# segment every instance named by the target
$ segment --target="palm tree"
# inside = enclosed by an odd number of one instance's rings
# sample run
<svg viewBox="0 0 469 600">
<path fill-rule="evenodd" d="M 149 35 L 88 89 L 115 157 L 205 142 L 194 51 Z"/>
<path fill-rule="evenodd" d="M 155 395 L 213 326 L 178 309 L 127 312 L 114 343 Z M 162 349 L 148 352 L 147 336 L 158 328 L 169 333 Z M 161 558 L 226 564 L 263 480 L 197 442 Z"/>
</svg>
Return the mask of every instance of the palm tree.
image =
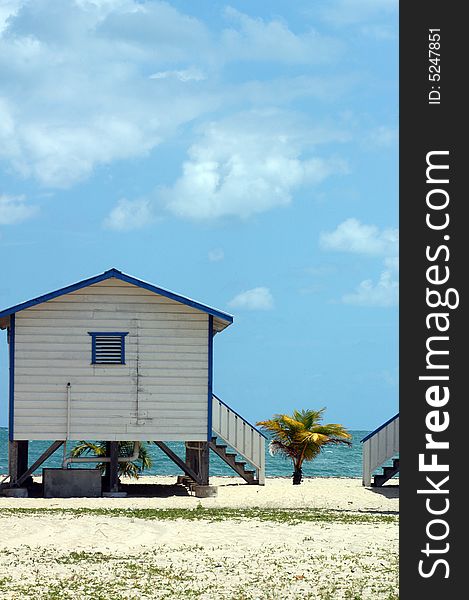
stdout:
<svg viewBox="0 0 469 600">
<path fill-rule="evenodd" d="M 147 446 L 142 442 L 140 442 L 139 455 L 137 460 L 133 462 L 119 462 L 118 470 L 119 476 L 133 478 L 137 479 L 144 469 L 149 469 L 152 465 L 152 460 L 149 454 Z M 79 441 L 70 452 L 70 457 L 91 456 L 105 457 L 107 453 L 106 445 L 105 441 L 90 442 L 86 441 Z M 129 456 L 133 453 L 134 442 L 126 441 L 118 442 L 119 456 Z M 107 464 L 103 462 L 96 465 L 103 472 Z"/>
<path fill-rule="evenodd" d="M 352 437 L 341 424 L 321 424 L 325 408 L 318 410 L 295 410 L 291 416 L 284 414 L 276 414 L 272 419 L 258 422 L 257 425 L 272 433 L 273 437 L 269 445 L 271 455 L 278 453 L 292 460 L 294 469 L 293 476 L 293 485 L 301 484 L 303 462 L 313 460 L 320 452 L 325 445 L 342 444 L 352 445 L 348 440 Z"/>
</svg>

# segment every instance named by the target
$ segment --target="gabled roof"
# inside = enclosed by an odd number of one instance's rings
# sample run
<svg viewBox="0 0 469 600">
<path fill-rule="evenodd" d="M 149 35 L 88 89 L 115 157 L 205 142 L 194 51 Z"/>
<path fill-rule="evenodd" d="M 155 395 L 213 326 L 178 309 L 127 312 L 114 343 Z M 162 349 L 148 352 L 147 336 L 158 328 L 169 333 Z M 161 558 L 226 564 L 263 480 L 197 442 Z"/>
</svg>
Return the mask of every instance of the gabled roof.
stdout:
<svg viewBox="0 0 469 600">
<path fill-rule="evenodd" d="M 113 268 L 101 274 L 78 282 L 11 307 L 4 310 L 0 311 L 0 319 L 8 316 L 28 308 L 48 301 L 58 297 L 106 280 L 114 278 L 147 290 L 206 313 L 221 321 L 219 330 L 223 329 L 233 322 L 233 316 L 185 297 L 133 277 Z"/>
</svg>

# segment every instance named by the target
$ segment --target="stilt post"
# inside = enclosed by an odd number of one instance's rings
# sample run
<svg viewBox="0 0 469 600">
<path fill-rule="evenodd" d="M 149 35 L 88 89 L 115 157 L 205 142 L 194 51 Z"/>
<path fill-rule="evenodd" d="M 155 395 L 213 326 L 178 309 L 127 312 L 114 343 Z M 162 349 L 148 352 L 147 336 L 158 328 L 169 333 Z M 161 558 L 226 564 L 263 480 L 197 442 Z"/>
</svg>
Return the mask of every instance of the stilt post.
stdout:
<svg viewBox="0 0 469 600">
<path fill-rule="evenodd" d="M 186 450 L 186 464 L 199 475 L 200 485 L 209 485 L 209 446 L 208 442 L 185 442 Z"/>
<path fill-rule="evenodd" d="M 118 492 L 119 485 L 118 470 L 118 452 L 119 454 L 118 442 L 112 441 L 114 442 L 109 442 L 110 447 L 109 480 L 109 491 L 112 493 Z"/>
</svg>

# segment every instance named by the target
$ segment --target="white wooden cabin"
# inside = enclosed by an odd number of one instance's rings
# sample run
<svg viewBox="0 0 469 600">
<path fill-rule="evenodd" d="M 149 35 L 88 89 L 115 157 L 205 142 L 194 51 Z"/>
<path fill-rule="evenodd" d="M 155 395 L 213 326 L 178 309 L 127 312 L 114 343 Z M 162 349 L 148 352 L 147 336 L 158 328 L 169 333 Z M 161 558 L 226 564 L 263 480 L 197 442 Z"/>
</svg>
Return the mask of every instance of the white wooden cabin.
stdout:
<svg viewBox="0 0 469 600">
<path fill-rule="evenodd" d="M 236 449 L 254 469 L 254 475 L 246 477 L 249 483 L 264 483 L 264 436 L 212 393 L 213 359 L 213 337 L 234 322 L 231 315 L 112 269 L 102 274 L 22 303 L 0 312 L 0 327 L 8 330 L 10 372 L 9 401 L 9 429 L 10 451 L 13 455 L 30 440 L 55 440 L 57 447 L 67 440 L 154 441 L 166 452 L 165 440 L 204 444 L 215 451 L 242 476 L 245 469 L 235 468 L 234 461 L 223 456 L 226 444 Z M 19 456 L 10 469 L 10 481 L 24 480 L 25 459 Z M 205 474 L 195 473 L 208 484 L 208 449 Z M 214 410 L 217 422 L 215 429 L 212 422 Z"/>
</svg>

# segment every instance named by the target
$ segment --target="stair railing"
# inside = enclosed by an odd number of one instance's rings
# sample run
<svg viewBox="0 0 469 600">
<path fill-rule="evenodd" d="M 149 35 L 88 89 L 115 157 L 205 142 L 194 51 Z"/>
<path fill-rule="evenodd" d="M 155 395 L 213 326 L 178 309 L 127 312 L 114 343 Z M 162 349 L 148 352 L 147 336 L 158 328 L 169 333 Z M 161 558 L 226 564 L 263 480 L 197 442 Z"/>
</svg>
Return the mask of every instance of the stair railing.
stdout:
<svg viewBox="0 0 469 600">
<path fill-rule="evenodd" d="M 364 486 L 370 486 L 373 472 L 385 462 L 394 456 L 399 453 L 399 413 L 362 439 L 363 447 L 362 463 L 363 467 L 362 481 Z"/>
<path fill-rule="evenodd" d="M 256 475 L 259 485 L 265 485 L 265 435 L 215 395 L 212 396 L 212 429 L 215 436 L 220 438 L 235 450 L 240 455 L 256 469 Z"/>
</svg>

